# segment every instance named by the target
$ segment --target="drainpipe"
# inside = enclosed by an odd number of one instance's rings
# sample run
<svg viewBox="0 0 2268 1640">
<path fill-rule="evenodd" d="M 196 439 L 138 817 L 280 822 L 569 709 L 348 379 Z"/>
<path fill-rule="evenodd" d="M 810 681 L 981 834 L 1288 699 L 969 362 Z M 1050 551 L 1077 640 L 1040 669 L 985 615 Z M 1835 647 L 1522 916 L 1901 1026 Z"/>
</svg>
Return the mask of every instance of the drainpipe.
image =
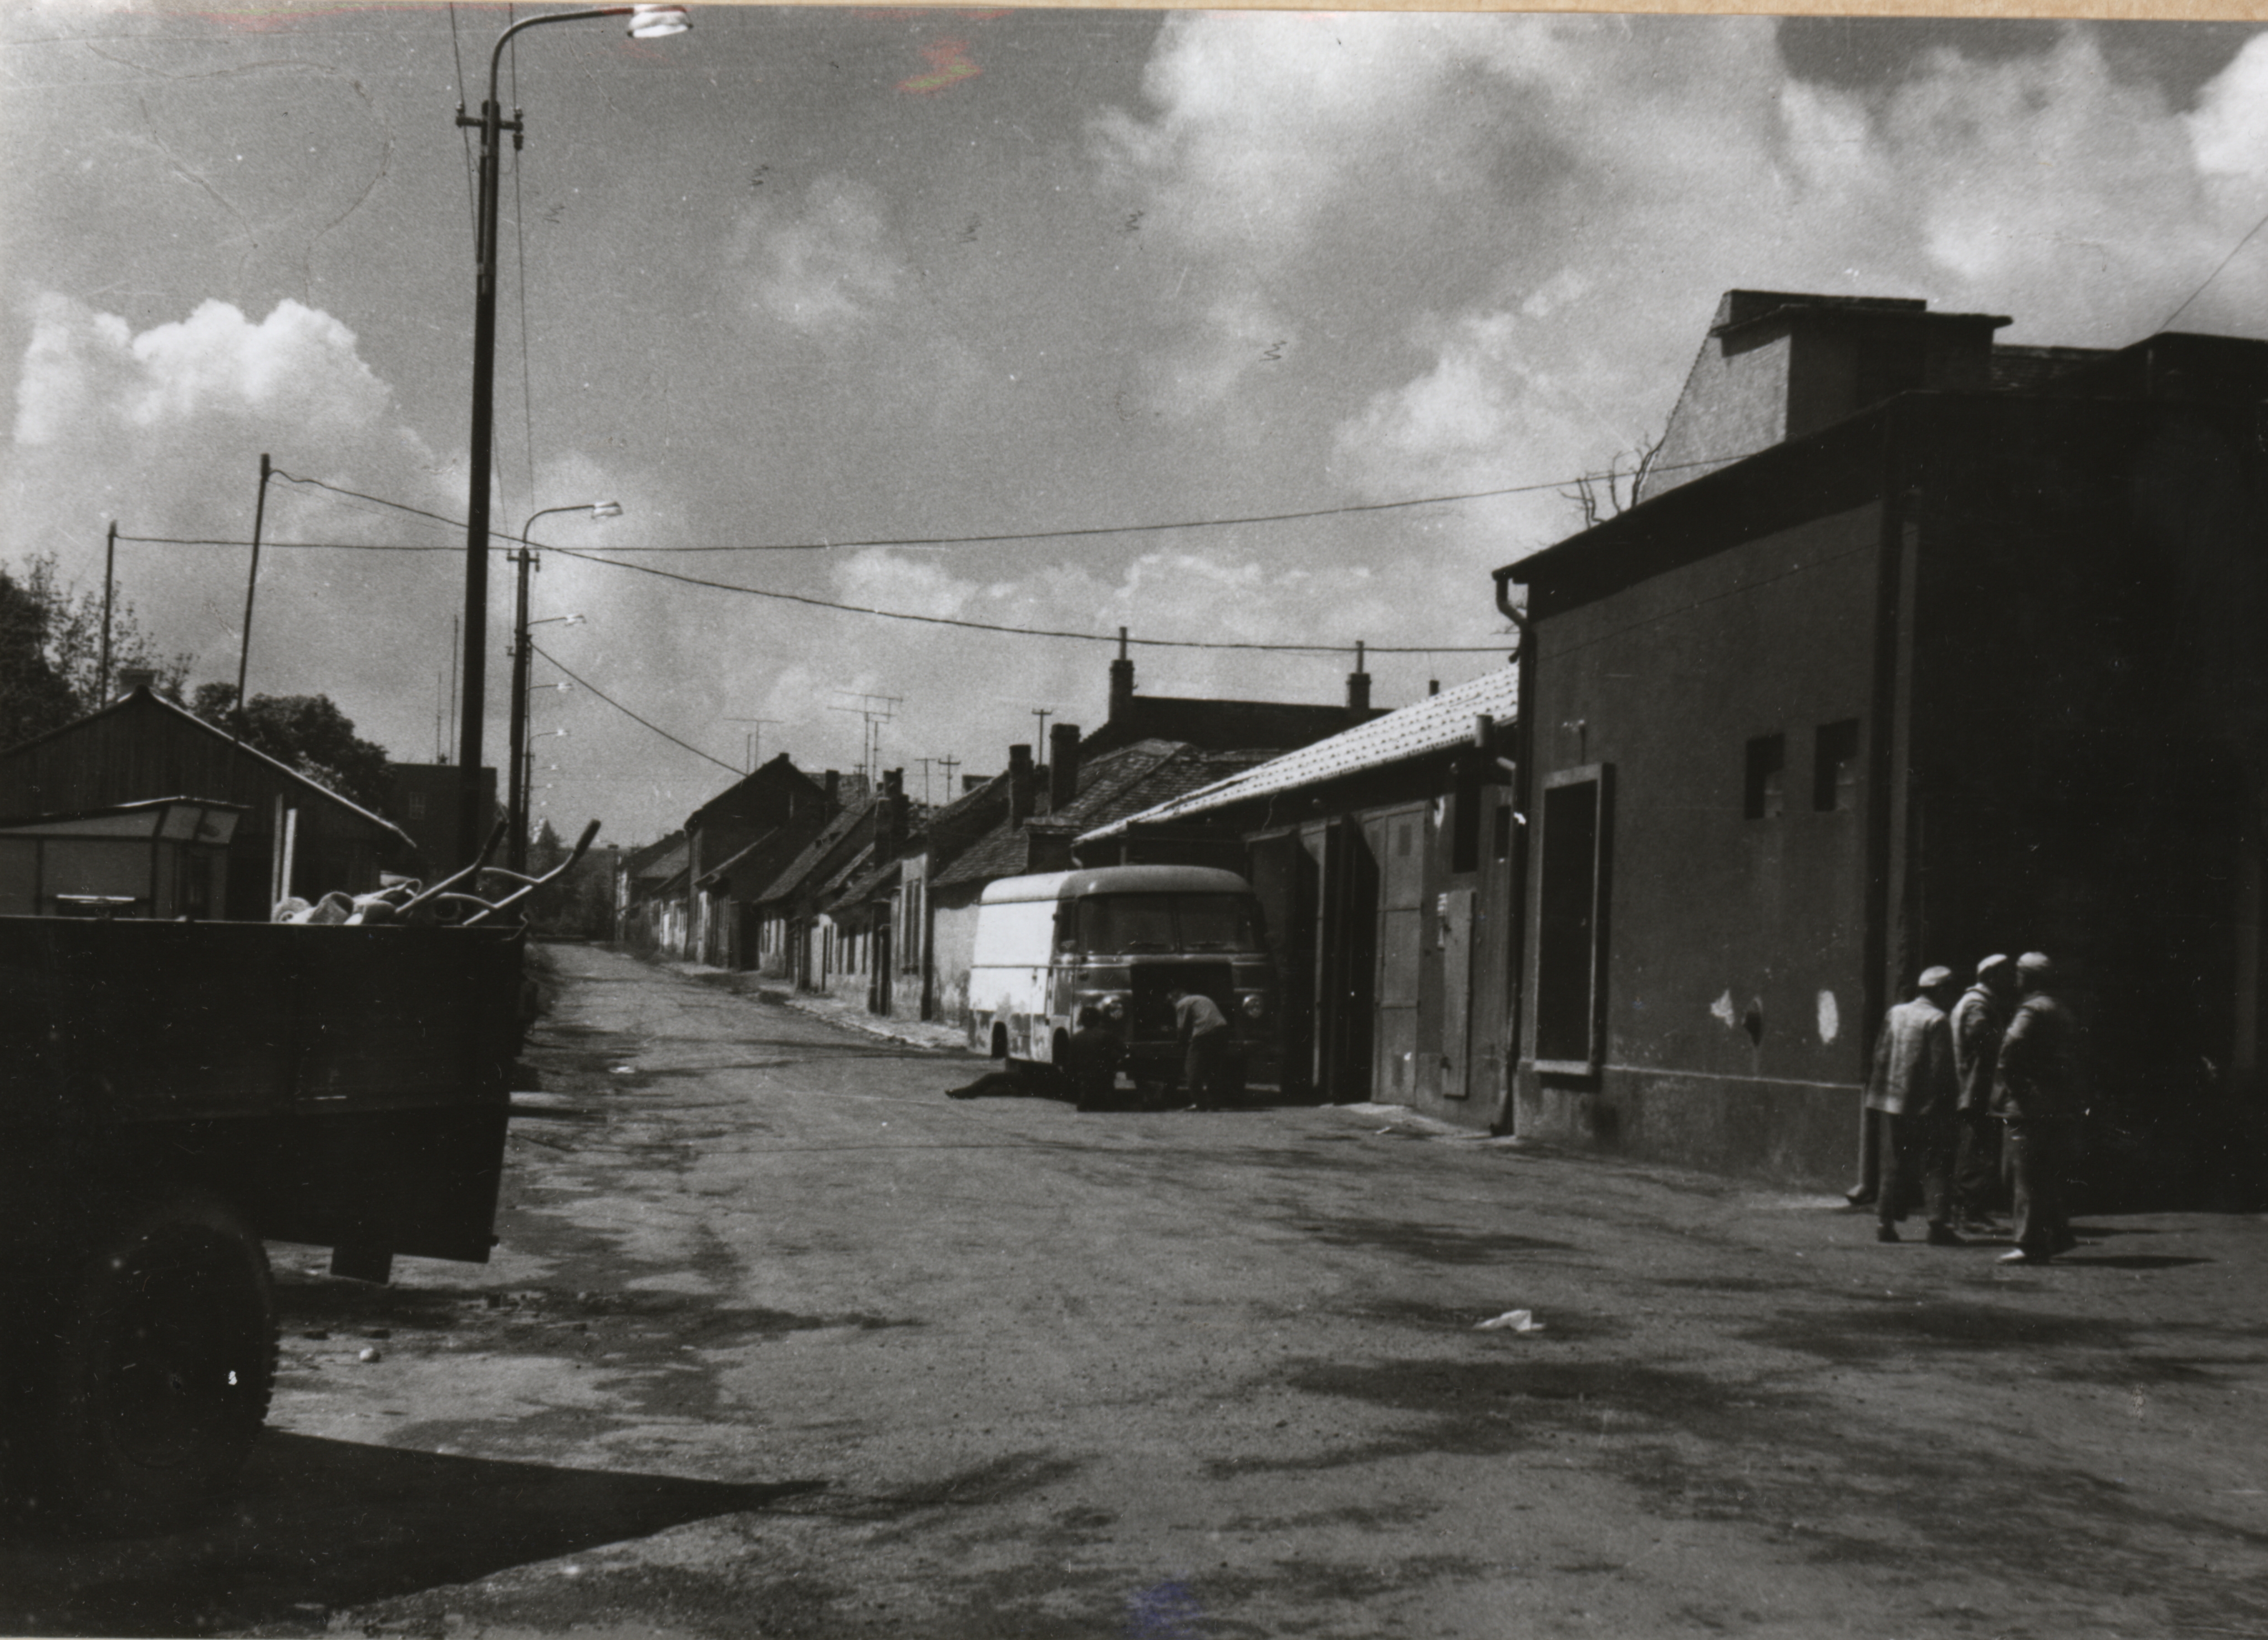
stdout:
<svg viewBox="0 0 2268 1640">
<path fill-rule="evenodd" d="M 1491 1131 L 1502 1135 L 1515 1132 L 1517 1079 L 1521 1055 L 1528 957 L 1527 914 L 1535 827 L 1532 822 L 1535 786 L 1532 706 L 1536 674 L 1528 615 L 1512 602 L 1511 592 L 1516 565 L 1493 570 L 1496 607 L 1514 627 L 1518 643 L 1509 658 L 1518 671 L 1513 759 L 1515 765 L 1508 794 L 1516 807 L 1507 907 L 1513 956 L 1509 977 L 1501 1103 L 1491 1121 Z"/>
</svg>

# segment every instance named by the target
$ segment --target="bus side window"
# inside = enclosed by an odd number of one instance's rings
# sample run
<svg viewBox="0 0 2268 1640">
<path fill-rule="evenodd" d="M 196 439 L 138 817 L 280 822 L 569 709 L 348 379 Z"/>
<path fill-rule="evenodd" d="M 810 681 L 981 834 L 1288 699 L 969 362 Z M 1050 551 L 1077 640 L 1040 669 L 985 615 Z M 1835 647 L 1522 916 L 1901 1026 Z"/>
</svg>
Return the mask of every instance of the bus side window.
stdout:
<svg viewBox="0 0 2268 1640">
<path fill-rule="evenodd" d="M 1060 953 L 1072 952 L 1078 949 L 1078 911 L 1080 901 L 1067 899 L 1057 901 L 1055 916 L 1055 948 Z"/>
</svg>

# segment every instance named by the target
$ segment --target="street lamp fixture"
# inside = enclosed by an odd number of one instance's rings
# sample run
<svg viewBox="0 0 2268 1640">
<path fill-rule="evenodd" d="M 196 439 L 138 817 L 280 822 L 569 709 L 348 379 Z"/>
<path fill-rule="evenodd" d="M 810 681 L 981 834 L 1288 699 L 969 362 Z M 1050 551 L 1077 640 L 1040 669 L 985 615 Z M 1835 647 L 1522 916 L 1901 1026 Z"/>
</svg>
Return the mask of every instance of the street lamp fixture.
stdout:
<svg viewBox="0 0 2268 1640">
<path fill-rule="evenodd" d="M 525 873 L 526 853 L 526 797 L 523 769 L 527 723 L 530 651 L 529 629 L 534 624 L 582 624 L 584 617 L 579 614 L 529 621 L 529 574 L 534 555 L 527 538 L 530 528 L 541 518 L 556 513 L 582 512 L 594 519 L 619 518 L 623 511 L 617 502 L 610 500 L 541 509 L 528 517 L 518 536 L 517 578 L 512 682 L 507 813 L 508 831 L 507 864 L 512 871 Z M 476 697 L 468 688 L 466 699 L 468 717 L 474 712 Z M 477 761 L 464 765 L 468 770 L 478 769 Z M 468 666 L 472 649 L 468 638 Z"/>
<path fill-rule="evenodd" d="M 627 31 L 633 38 L 652 39 L 683 33 L 691 26 L 684 6 L 628 4 L 527 17 L 504 29 L 492 49 L 486 98 L 477 118 L 457 110 L 457 125 L 480 129 L 476 206 L 476 278 L 463 638 L 463 708 L 460 750 L 459 857 L 469 862 L 481 849 L 483 819 L 477 781 L 483 754 L 483 706 L 494 392 L 500 143 L 503 130 L 512 130 L 516 148 L 525 136 L 519 110 L 509 121 L 503 117 L 498 97 L 500 63 L 505 47 L 518 33 L 541 25 L 611 17 L 628 18 Z"/>
</svg>

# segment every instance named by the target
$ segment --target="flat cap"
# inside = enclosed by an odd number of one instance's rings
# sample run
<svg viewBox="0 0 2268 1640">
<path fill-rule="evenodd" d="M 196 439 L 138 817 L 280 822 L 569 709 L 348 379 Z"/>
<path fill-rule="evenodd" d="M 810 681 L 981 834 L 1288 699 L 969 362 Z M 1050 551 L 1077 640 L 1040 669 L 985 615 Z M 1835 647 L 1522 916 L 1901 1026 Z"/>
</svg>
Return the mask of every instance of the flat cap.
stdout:
<svg viewBox="0 0 2268 1640">
<path fill-rule="evenodd" d="M 1982 959 L 1977 966 L 1976 975 L 1981 981 L 2010 966 L 2012 959 L 2005 953 L 1995 953 Z"/>
<path fill-rule="evenodd" d="M 2049 957 L 2044 952 L 2030 952 L 2025 953 L 2017 960 L 2017 967 L 2020 974 L 2045 975 L 2052 972 L 2052 965 Z"/>
<path fill-rule="evenodd" d="M 1947 983 L 1954 978 L 1951 968 L 1940 965 L 1930 967 L 1922 972 L 1917 982 L 1918 989 L 1928 990 Z"/>
</svg>

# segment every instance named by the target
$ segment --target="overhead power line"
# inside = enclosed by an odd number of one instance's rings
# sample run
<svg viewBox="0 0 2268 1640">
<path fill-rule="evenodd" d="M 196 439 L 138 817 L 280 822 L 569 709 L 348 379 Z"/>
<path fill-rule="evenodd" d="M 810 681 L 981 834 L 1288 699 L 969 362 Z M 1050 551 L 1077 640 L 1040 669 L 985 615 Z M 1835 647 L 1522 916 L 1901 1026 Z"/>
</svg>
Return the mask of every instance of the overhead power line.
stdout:
<svg viewBox="0 0 2268 1640">
<path fill-rule="evenodd" d="M 748 551 L 821 551 L 898 548 L 933 548 L 1076 539 L 1300 521 L 1454 504 L 1561 489 L 1594 474 L 1543 482 L 1373 503 L 1359 503 L 1270 513 L 932 537 L 880 537 L 777 543 L 721 543 L 640 548 L 608 548 L 614 554 L 720 553 Z M 278 470 L 275 476 L 423 517 L 462 531 L 464 521 L 311 479 L 298 478 Z M 1734 457 L 1655 465 L 1649 472 L 1655 474 L 1721 466 Z M 504 543 L 516 544 L 518 538 L 493 529 L 490 533 Z M 247 544 L 200 541 L 184 544 Z"/>
<path fill-rule="evenodd" d="M 559 662 L 539 646 L 531 644 L 531 651 L 554 666 L 578 686 L 666 740 L 739 776 L 744 772 L 728 762 L 715 757 L 674 735 L 612 697 Z"/>
<path fill-rule="evenodd" d="M 1079 642 L 1116 643 L 1121 641 L 1117 635 L 1030 628 L 858 606 L 814 597 L 691 577 L 649 564 L 622 563 L 587 553 L 556 547 L 546 548 L 562 555 L 701 587 L 850 614 L 967 629 Z M 1336 652 L 1354 649 L 1354 643 L 1276 643 L 1229 641 L 1129 637 L 1123 640 L 1130 644 L 1160 648 L 1307 653 Z M 1366 645 L 1371 654 L 1442 654 L 1495 652 L 1506 647 L 1501 643 L 1478 645 L 1437 644 L 1409 646 Z"/>
</svg>

